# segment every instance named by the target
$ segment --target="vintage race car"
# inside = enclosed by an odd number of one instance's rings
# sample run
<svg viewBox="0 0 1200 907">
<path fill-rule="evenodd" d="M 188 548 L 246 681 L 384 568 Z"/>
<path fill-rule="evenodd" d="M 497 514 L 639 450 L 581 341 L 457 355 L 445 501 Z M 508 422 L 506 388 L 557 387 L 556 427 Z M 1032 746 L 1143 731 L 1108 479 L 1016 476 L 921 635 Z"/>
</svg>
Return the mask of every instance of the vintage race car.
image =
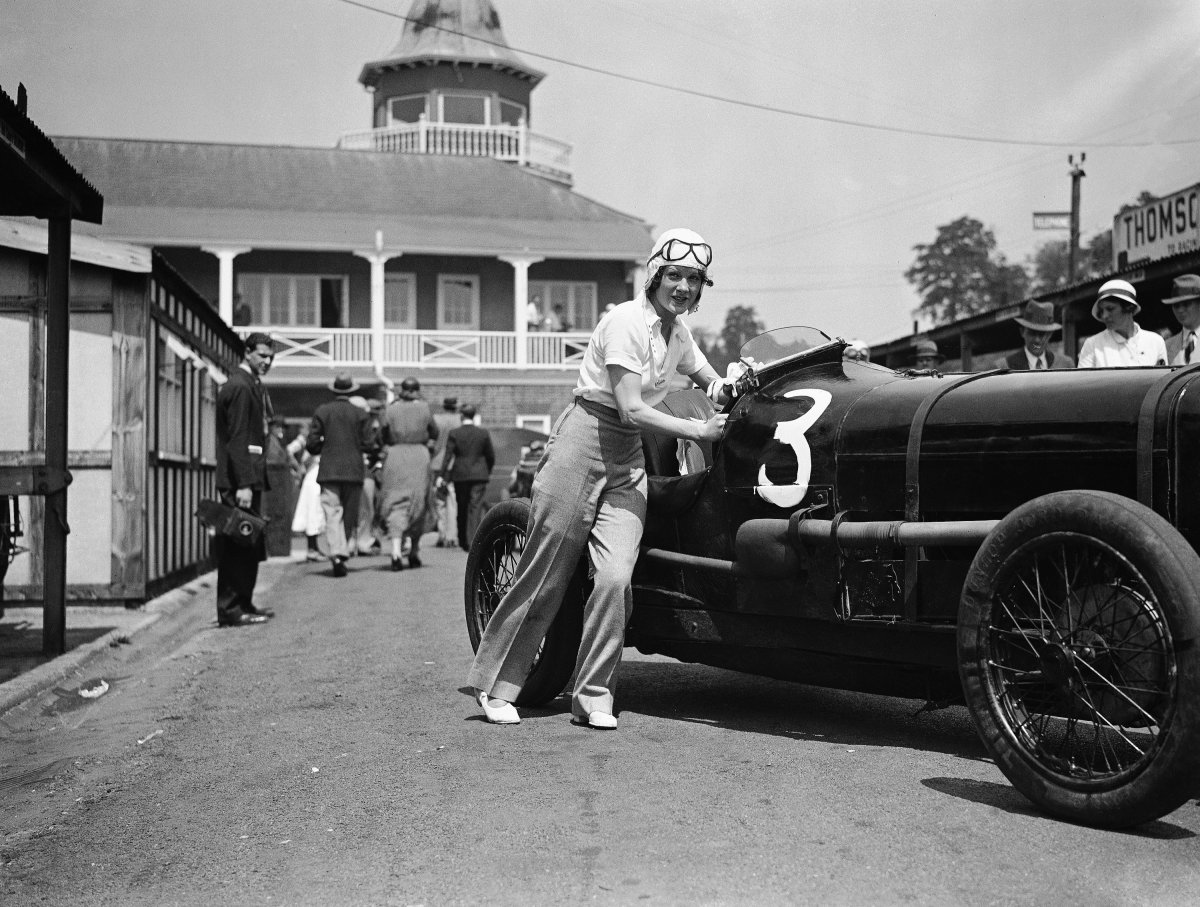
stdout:
<svg viewBox="0 0 1200 907">
<path fill-rule="evenodd" d="M 625 643 L 646 653 L 835 688 L 967 705 L 989 754 L 1015 787 L 1050 814 L 1097 826 L 1122 827 L 1161 817 L 1200 792 L 1200 377 L 1200 367 L 954 374 L 894 369 L 842 358 L 845 344 L 807 327 L 765 333 L 742 350 L 748 370 L 719 444 L 682 451 L 671 438 L 643 439 L 651 487 L 647 524 L 633 586 L 634 608 Z M 505 589 L 522 550 L 529 502 L 507 501 L 490 511 L 471 546 L 465 582 L 467 625 L 474 646 Z M 588 573 L 581 563 L 518 703 L 540 704 L 561 693 L 573 669 Z M 663 407 L 678 415 L 706 415 L 707 397 L 695 390 L 669 396 Z"/>
</svg>

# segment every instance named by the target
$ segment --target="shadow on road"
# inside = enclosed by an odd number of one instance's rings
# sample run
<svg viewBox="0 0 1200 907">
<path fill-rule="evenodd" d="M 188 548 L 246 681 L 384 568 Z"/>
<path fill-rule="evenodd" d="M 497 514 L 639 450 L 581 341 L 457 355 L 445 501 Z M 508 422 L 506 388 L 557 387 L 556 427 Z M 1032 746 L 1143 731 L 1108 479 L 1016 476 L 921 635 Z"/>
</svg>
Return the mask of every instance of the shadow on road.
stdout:
<svg viewBox="0 0 1200 907">
<path fill-rule="evenodd" d="M 922 785 L 937 792 L 972 802 L 990 806 L 1017 815 L 1058 823 L 1071 824 L 1041 811 L 1014 788 L 1006 784 L 973 779 L 938 777 L 921 780 Z M 1190 830 L 1163 820 L 1155 820 L 1129 829 L 1115 830 L 1115 833 L 1150 839 L 1171 840 L 1194 838 L 1196 834 Z"/>
<path fill-rule="evenodd" d="M 619 711 L 639 712 L 668 719 L 697 722 L 742 732 L 764 734 L 850 746 L 902 747 L 988 762 L 966 710 L 960 706 L 926 711 L 922 702 L 815 687 L 703 666 L 668 662 L 626 660 L 621 667 L 617 702 Z"/>
<path fill-rule="evenodd" d="M 41 626 L 26 622 L 0 624 L 0 684 L 27 672 L 57 656 L 42 654 L 43 632 Z M 116 628 L 117 623 L 111 625 L 91 626 L 78 628 L 68 625 L 65 632 L 65 651 L 69 651 L 98 639 Z"/>
</svg>

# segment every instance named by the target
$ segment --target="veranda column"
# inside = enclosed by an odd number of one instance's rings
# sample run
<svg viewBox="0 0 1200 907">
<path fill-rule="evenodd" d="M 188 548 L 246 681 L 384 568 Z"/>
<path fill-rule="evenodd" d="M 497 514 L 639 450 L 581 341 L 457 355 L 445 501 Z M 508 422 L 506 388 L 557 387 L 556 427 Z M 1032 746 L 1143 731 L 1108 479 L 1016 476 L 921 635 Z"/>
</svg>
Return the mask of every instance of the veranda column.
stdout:
<svg viewBox="0 0 1200 907">
<path fill-rule="evenodd" d="M 355 251 L 354 254 L 367 260 L 371 266 L 370 287 L 370 314 L 371 358 L 376 375 L 383 375 L 384 355 L 385 304 L 385 291 L 386 283 L 385 268 L 386 262 L 402 253 L 373 250 L 371 251 Z M 381 240 L 377 238 L 377 246 L 382 245 Z"/>
<path fill-rule="evenodd" d="M 515 364 L 518 368 L 528 365 L 528 335 L 526 313 L 529 295 L 528 290 L 528 270 L 531 265 L 541 262 L 545 258 L 534 256 L 499 256 L 500 260 L 507 262 L 514 268 L 514 322 L 516 343 Z"/>
<path fill-rule="evenodd" d="M 219 286 L 218 309 L 221 318 L 230 326 L 233 322 L 233 260 L 239 255 L 251 251 L 250 247 L 206 246 L 201 250 L 217 256 L 219 264 Z"/>
<path fill-rule="evenodd" d="M 626 279 L 632 286 L 632 293 L 631 298 L 636 297 L 637 293 L 641 290 L 645 282 L 646 276 L 646 270 L 644 264 L 640 262 L 634 262 L 627 265 L 626 272 Z"/>
</svg>

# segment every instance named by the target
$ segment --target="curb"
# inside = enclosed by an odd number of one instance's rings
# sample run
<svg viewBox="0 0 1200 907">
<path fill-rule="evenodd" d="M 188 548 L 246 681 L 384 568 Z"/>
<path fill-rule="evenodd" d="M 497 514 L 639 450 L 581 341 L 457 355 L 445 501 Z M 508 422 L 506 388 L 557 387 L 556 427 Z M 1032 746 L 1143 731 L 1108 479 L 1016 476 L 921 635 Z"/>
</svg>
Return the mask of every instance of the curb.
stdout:
<svg viewBox="0 0 1200 907">
<path fill-rule="evenodd" d="M 90 642 L 83 644 L 0 685 L 0 717 L 47 691 L 66 678 L 81 671 L 86 665 L 123 639 L 131 644 L 135 636 L 165 618 L 172 616 L 195 602 L 200 593 L 214 590 L 216 570 L 200 576 L 143 604 L 146 615 L 131 626 L 117 628 Z M 283 564 L 272 559 L 262 565 L 260 580 L 255 592 L 256 598 L 267 593 L 280 577 Z M 289 557 L 286 563 L 296 563 Z"/>
</svg>

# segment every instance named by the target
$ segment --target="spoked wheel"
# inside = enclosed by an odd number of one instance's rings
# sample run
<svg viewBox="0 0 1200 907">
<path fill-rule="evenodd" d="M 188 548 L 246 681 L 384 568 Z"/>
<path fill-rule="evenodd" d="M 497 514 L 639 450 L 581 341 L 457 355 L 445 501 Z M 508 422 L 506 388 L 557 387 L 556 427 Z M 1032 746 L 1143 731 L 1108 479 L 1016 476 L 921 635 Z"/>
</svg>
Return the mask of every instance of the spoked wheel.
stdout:
<svg viewBox="0 0 1200 907">
<path fill-rule="evenodd" d="M 486 513 L 472 542 L 467 561 L 465 581 L 465 607 L 468 632 L 473 650 L 477 650 L 485 629 L 501 600 L 512 585 L 525 545 L 530 506 L 529 499 L 519 498 L 501 502 Z M 581 565 L 572 578 L 561 606 L 542 642 L 517 700 L 516 705 L 538 705 L 549 701 L 561 693 L 572 675 L 581 637 L 583 603 L 586 597 L 584 571 Z"/>
<path fill-rule="evenodd" d="M 957 627 L 960 673 L 967 702 L 985 744 L 1008 779 L 1028 797 L 1054 815 L 1099 826 L 1126 826 L 1163 816 L 1194 795 L 1200 758 L 1200 658 L 1193 644 L 1200 621 L 1200 557 L 1168 523 L 1146 507 L 1117 495 L 1088 491 L 1049 494 L 1015 510 L 998 525 L 976 555 L 965 585 Z"/>
</svg>

